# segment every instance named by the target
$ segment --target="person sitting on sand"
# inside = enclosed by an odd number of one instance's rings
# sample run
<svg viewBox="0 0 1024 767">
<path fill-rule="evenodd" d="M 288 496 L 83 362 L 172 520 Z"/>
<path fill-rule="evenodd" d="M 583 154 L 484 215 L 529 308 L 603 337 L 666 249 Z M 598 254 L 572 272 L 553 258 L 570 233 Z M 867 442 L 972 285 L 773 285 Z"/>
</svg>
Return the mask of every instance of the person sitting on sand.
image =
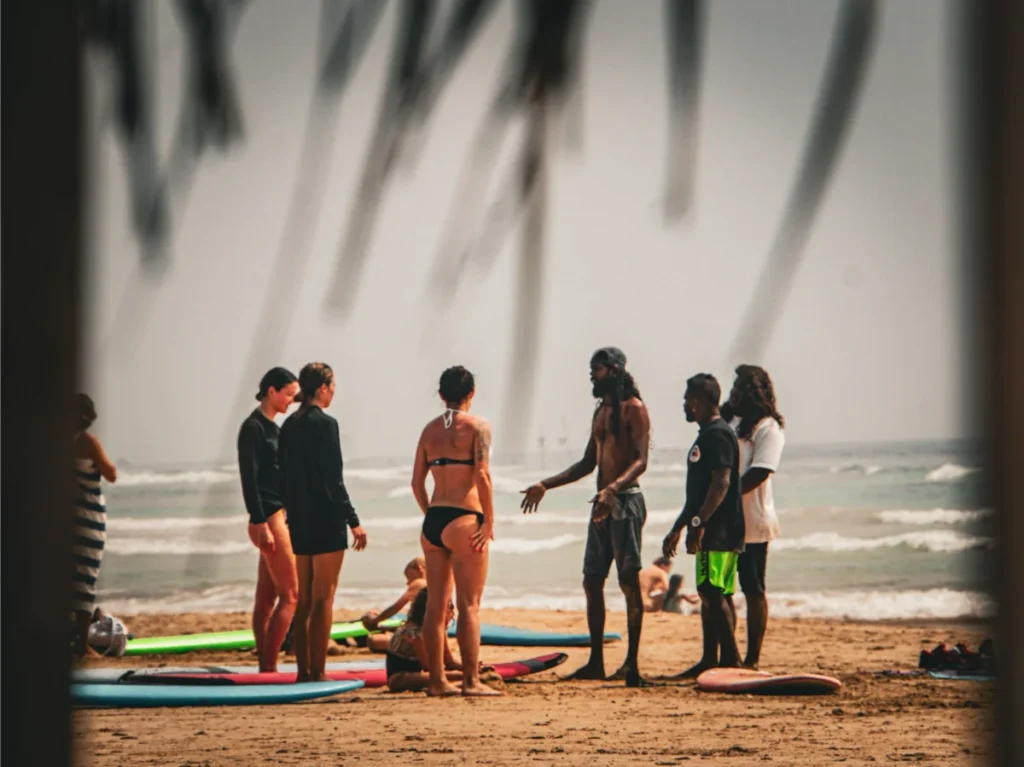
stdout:
<svg viewBox="0 0 1024 767">
<path fill-rule="evenodd" d="M 428 588 L 423 586 L 414 598 L 407 619 L 389 638 L 386 654 L 386 670 L 389 689 L 394 692 L 427 690 L 430 684 L 430 675 L 427 670 L 428 659 L 422 636 L 422 630 L 428 602 Z M 449 642 L 445 639 L 443 646 L 444 675 L 448 682 L 460 682 L 463 678 L 463 666 L 452 654 Z M 480 667 L 481 677 L 494 686 L 502 686 L 502 681 L 492 667 Z M 449 598 L 446 610 L 446 621 L 451 622 L 455 615 L 454 603 Z"/>
<path fill-rule="evenodd" d="M 378 631 L 380 624 L 398 613 L 410 603 L 426 586 L 426 567 L 424 557 L 416 557 L 407 564 L 404 570 L 407 586 L 404 592 L 395 602 L 380 613 L 374 612 L 368 613 L 361 618 L 362 625 L 369 631 Z M 390 637 L 384 634 L 369 636 L 367 645 L 372 652 L 384 653 L 389 645 Z"/>
<path fill-rule="evenodd" d="M 74 564 L 72 606 L 75 616 L 75 653 L 80 656 L 99 656 L 88 644 L 88 632 L 95 606 L 96 586 L 106 538 L 106 507 L 100 479 L 114 484 L 117 479 L 116 468 L 107 456 L 99 440 L 88 431 L 98 416 L 92 399 L 84 393 L 77 393 L 74 400 L 76 423 L 74 437 L 74 455 L 76 471 L 76 498 L 73 524 L 74 534 L 72 551 Z"/>
<path fill-rule="evenodd" d="M 672 568 L 672 560 L 662 556 L 657 558 L 651 566 L 640 571 L 639 576 L 641 594 L 645 612 L 661 612 L 663 599 L 669 583 L 669 574 Z"/>
<path fill-rule="evenodd" d="M 699 604 L 700 600 L 699 596 L 682 593 L 684 581 L 684 576 L 680 574 L 673 574 L 669 580 L 669 585 L 667 591 L 659 597 L 662 611 L 682 614 L 682 604 L 684 601 L 690 604 Z"/>
</svg>

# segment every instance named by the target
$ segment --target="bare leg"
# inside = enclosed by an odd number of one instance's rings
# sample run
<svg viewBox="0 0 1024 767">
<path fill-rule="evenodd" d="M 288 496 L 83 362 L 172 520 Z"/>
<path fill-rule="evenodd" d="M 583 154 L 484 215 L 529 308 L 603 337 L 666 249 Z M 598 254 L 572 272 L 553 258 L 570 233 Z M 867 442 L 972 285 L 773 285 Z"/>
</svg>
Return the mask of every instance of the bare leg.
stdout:
<svg viewBox="0 0 1024 767">
<path fill-rule="evenodd" d="M 708 587 L 711 618 L 715 623 L 720 651 L 719 665 L 723 667 L 736 667 L 739 663 L 739 657 L 738 648 L 735 636 L 735 619 L 734 612 L 730 611 L 730 602 L 717 587 Z"/>
<path fill-rule="evenodd" d="M 375 634 L 368 637 L 367 648 L 374 653 L 386 653 L 390 640 L 390 634 Z"/>
<path fill-rule="evenodd" d="M 703 639 L 703 651 L 701 659 L 698 663 L 681 673 L 677 678 L 694 678 L 707 669 L 716 667 L 718 663 L 718 628 L 713 618 L 706 587 L 703 585 L 697 588 L 701 599 L 701 619 Z"/>
<path fill-rule="evenodd" d="M 260 671 L 276 671 L 279 654 L 295 613 L 298 597 L 298 577 L 288 529 L 282 512 L 272 516 L 268 522 L 274 534 L 276 543 L 275 550 L 272 554 L 261 556 L 272 584 L 276 601 L 265 628 L 264 642 L 260 654 Z"/>
<path fill-rule="evenodd" d="M 442 540 L 452 553 L 451 557 L 455 586 L 458 614 L 457 636 L 463 668 L 463 695 L 472 696 L 502 695 L 481 682 L 479 670 L 480 636 L 479 608 L 488 570 L 488 551 L 478 552 L 472 548 L 471 537 L 478 527 L 476 515 L 467 515 L 453 520 L 443 531 Z"/>
<path fill-rule="evenodd" d="M 428 662 L 429 683 L 426 692 L 430 696 L 458 695 L 461 691 L 449 683 L 444 675 L 444 644 L 447 640 L 446 621 L 447 607 L 453 588 L 451 562 L 447 551 L 432 544 L 421 535 L 421 542 L 427 571 L 428 595 L 426 611 L 421 633 Z"/>
<path fill-rule="evenodd" d="M 768 605 L 766 596 L 762 594 L 751 594 L 746 596 L 747 610 L 747 646 L 746 657 L 743 663 L 745 667 L 754 669 L 758 668 L 760 653 L 768 619 Z"/>
<path fill-rule="evenodd" d="M 313 556 L 313 575 L 312 602 L 309 623 L 309 668 L 311 681 L 326 681 L 325 670 L 327 649 L 330 638 L 330 632 L 333 615 L 333 601 L 344 557 L 344 549 L 333 552 Z"/>
<path fill-rule="evenodd" d="M 296 564 L 298 579 L 298 600 L 293 625 L 293 644 L 297 665 L 297 682 L 310 681 L 309 630 L 309 619 L 312 605 L 313 589 L 313 571 L 312 556 L 296 556 Z"/>
<path fill-rule="evenodd" d="M 259 558 L 257 580 L 252 617 L 252 628 L 255 640 L 256 654 L 260 660 L 260 671 L 275 670 L 264 668 L 263 662 L 267 628 L 276 599 L 274 585 L 262 551 Z"/>
<path fill-rule="evenodd" d="M 620 586 L 626 598 L 628 639 L 628 647 L 626 660 L 624 665 L 626 685 L 630 687 L 636 687 L 643 686 L 644 682 L 639 673 L 638 660 L 638 655 L 643 619 L 644 609 L 639 579 L 639 571 L 632 570 L 619 575 Z"/>
<path fill-rule="evenodd" d="M 604 633 L 606 614 L 604 596 L 604 585 L 605 579 L 597 576 L 585 575 L 583 585 L 587 600 L 587 617 L 591 643 L 591 651 L 589 660 L 586 664 L 565 678 L 567 680 L 605 680 L 603 649 Z"/>
</svg>

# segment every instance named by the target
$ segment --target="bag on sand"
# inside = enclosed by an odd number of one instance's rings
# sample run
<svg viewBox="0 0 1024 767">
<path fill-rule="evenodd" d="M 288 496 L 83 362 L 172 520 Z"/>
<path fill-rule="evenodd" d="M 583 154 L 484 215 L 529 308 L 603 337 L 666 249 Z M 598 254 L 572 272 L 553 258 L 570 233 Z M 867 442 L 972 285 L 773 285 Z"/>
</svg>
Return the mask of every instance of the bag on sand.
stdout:
<svg viewBox="0 0 1024 767">
<path fill-rule="evenodd" d="M 88 630 L 88 643 L 94 650 L 108 656 L 121 657 L 125 652 L 128 639 L 128 632 L 124 623 L 116 617 L 105 615 L 92 622 Z"/>
</svg>

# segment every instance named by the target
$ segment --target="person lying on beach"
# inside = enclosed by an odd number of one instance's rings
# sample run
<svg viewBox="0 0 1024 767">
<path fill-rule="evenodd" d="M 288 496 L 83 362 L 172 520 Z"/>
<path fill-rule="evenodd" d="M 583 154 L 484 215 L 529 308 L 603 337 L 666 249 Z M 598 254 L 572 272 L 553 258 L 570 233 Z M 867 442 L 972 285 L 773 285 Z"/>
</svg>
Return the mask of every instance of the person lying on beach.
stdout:
<svg viewBox="0 0 1024 767">
<path fill-rule="evenodd" d="M 428 591 L 424 586 L 414 599 L 406 621 L 390 636 L 386 654 L 386 670 L 390 692 L 397 692 L 426 690 L 431 682 L 428 670 L 428 660 L 421 633 L 427 605 Z M 463 675 L 463 665 L 453 657 L 447 638 L 443 644 L 445 675 L 448 682 L 461 682 Z M 501 677 L 495 673 L 493 667 L 480 666 L 481 679 L 499 690 L 503 684 Z M 446 618 L 449 623 L 453 620 L 455 612 L 453 601 L 448 601 Z"/>
<path fill-rule="evenodd" d="M 361 618 L 362 625 L 369 631 L 379 631 L 379 624 L 399 613 L 404 608 L 413 601 L 420 591 L 426 587 L 426 572 L 425 561 L 423 557 L 416 557 L 407 564 L 404 571 L 407 586 L 402 595 L 391 605 L 381 612 L 369 612 Z M 388 649 L 390 637 L 384 633 L 370 636 L 367 645 L 372 652 L 383 653 Z"/>
<path fill-rule="evenodd" d="M 666 592 L 656 598 L 661 607 L 662 611 L 682 614 L 682 602 L 686 602 L 690 604 L 700 604 L 700 597 L 695 595 L 681 593 L 684 582 L 684 576 L 680 574 L 673 574 L 669 580 L 669 585 Z"/>
<path fill-rule="evenodd" d="M 657 612 L 661 610 L 662 603 L 669 584 L 669 574 L 672 569 L 672 560 L 662 556 L 654 560 L 653 564 L 647 568 L 641 570 L 638 575 L 639 579 L 642 599 L 645 612 Z"/>
</svg>

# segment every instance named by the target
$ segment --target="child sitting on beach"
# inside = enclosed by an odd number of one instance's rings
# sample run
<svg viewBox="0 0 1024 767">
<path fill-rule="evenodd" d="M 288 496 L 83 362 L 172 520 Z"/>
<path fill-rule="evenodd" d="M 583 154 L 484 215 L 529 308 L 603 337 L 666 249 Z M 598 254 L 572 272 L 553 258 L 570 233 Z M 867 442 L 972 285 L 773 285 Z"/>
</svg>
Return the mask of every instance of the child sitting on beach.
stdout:
<svg viewBox="0 0 1024 767">
<path fill-rule="evenodd" d="M 675 574 L 670 577 L 668 589 L 661 597 L 661 609 L 666 612 L 682 613 L 682 602 L 686 602 L 690 604 L 700 604 L 700 598 L 695 595 L 683 594 L 682 589 L 684 581 L 684 576 L 680 574 Z"/>
<path fill-rule="evenodd" d="M 416 557 L 407 564 L 404 570 L 404 574 L 406 581 L 406 588 L 402 595 L 391 605 L 381 612 L 370 612 L 360 618 L 363 625 L 369 631 L 381 630 L 379 624 L 397 614 L 417 596 L 426 586 L 426 569 L 423 557 Z M 371 635 L 366 644 L 372 652 L 385 653 L 389 645 L 389 636 L 385 634 Z"/>
<path fill-rule="evenodd" d="M 423 586 L 414 599 L 406 621 L 390 635 L 386 652 L 386 670 L 389 689 L 393 692 L 426 690 L 429 684 L 427 659 L 421 633 L 427 602 L 427 588 Z M 453 657 L 449 643 L 444 641 L 444 662 L 448 682 L 462 681 L 462 664 Z M 491 685 L 500 688 L 504 682 L 492 667 L 481 666 L 481 679 Z M 447 619 L 449 623 L 454 619 L 455 611 L 453 603 L 449 600 Z"/>
</svg>

